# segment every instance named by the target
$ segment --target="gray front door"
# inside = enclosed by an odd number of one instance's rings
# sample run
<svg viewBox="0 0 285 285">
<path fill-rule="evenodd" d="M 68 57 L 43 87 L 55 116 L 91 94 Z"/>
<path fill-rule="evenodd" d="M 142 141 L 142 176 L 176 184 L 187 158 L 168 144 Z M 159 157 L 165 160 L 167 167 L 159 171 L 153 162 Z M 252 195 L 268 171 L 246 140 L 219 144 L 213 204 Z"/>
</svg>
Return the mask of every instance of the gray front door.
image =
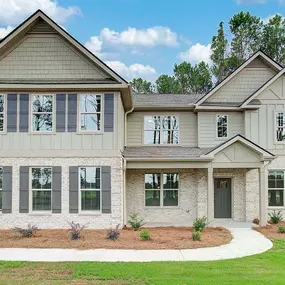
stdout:
<svg viewBox="0 0 285 285">
<path fill-rule="evenodd" d="M 232 206 L 231 184 L 231 179 L 229 178 L 215 178 L 214 181 L 214 218 L 231 218 Z"/>
</svg>

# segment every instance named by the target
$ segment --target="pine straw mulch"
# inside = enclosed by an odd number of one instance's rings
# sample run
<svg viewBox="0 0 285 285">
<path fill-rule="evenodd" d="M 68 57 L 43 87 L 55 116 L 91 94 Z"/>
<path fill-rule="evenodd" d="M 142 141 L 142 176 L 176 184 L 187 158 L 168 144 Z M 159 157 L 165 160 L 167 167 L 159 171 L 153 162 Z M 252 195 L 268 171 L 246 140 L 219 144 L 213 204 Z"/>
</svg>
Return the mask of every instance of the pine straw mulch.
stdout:
<svg viewBox="0 0 285 285">
<path fill-rule="evenodd" d="M 146 228 L 149 230 L 151 237 L 151 241 L 142 241 L 139 236 L 139 232 L 134 231 L 128 228 L 122 229 L 120 237 L 115 241 L 108 240 L 106 237 L 106 230 L 90 230 L 86 229 L 82 231 L 80 240 L 70 240 L 68 230 L 64 229 L 44 229 L 37 232 L 30 238 L 19 238 L 19 234 L 14 232 L 11 230 L 0 230 L 0 248 L 65 248 L 88 249 L 97 249 L 101 248 L 108 249 L 186 249 L 218 246 L 229 243 L 232 238 L 231 234 L 227 229 L 220 227 L 208 227 L 202 232 L 202 241 L 193 241 L 191 233 L 193 229 L 189 227 L 158 227 L 154 228 Z"/>
<path fill-rule="evenodd" d="M 269 223 L 265 226 L 261 227 L 254 227 L 253 229 L 259 232 L 265 236 L 270 239 L 283 239 L 285 238 L 285 234 L 279 233 L 278 228 L 278 224 L 275 224 Z M 285 226 L 285 222 L 283 221 L 279 223 L 282 225 Z"/>
</svg>

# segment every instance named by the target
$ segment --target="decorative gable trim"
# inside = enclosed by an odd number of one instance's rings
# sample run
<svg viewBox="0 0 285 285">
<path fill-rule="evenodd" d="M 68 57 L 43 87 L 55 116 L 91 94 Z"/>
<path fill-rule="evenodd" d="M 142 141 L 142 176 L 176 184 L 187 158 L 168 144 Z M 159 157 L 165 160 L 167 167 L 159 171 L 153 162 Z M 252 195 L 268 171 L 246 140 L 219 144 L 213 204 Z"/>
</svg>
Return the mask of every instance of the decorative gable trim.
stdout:
<svg viewBox="0 0 285 285">
<path fill-rule="evenodd" d="M 259 50 L 249 58 L 233 72 L 230 74 L 222 81 L 207 93 L 206 92 L 205 96 L 198 100 L 195 105 L 196 109 L 204 102 L 210 97 L 223 86 L 233 78 L 249 64 L 255 59 L 260 56 L 274 68 L 278 71 L 282 70 L 282 66 L 275 61 L 263 52 L 264 51 Z"/>
</svg>

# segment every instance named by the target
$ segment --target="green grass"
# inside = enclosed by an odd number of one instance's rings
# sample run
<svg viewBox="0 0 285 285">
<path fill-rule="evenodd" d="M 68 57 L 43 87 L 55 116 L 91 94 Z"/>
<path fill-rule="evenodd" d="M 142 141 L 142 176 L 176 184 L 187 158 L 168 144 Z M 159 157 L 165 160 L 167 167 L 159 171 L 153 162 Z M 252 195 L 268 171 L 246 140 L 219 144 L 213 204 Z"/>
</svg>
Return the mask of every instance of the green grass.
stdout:
<svg viewBox="0 0 285 285">
<path fill-rule="evenodd" d="M 244 258 L 224 261 L 202 262 L 164 262 L 142 263 L 107 263 L 89 262 L 45 263 L 21 262 L 0 262 L 0 285 L 25 284 L 76 284 L 80 285 L 87 284 L 178 284 L 200 284 L 220 285 L 225 284 L 272 284 L 276 285 L 281 284 L 285 284 L 285 239 L 281 240 L 275 240 L 273 249 L 263 254 L 253 256 Z"/>
</svg>

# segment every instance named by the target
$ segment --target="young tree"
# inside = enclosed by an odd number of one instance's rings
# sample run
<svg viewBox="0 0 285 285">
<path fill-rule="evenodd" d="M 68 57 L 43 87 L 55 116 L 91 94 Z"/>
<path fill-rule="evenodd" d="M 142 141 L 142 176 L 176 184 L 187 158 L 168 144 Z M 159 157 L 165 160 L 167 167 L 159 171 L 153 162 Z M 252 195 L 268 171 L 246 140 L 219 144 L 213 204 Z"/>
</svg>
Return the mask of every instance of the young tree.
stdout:
<svg viewBox="0 0 285 285">
<path fill-rule="evenodd" d="M 285 61 L 285 21 L 284 19 L 281 15 L 277 14 L 275 16 L 270 19 L 268 23 L 264 25 L 263 35 L 262 40 L 262 50 L 263 50 L 270 56 L 278 62 L 284 65 Z"/>
<path fill-rule="evenodd" d="M 260 48 L 262 36 L 263 22 L 257 17 L 252 15 L 248 12 L 241 12 L 236 14 L 230 19 L 229 24 L 230 30 L 233 36 L 231 43 L 231 53 L 233 58 L 232 63 L 237 67 L 246 60 L 249 56 L 255 52 Z"/>
<path fill-rule="evenodd" d="M 174 76 L 170 76 L 165 74 L 163 74 L 159 76 L 156 81 L 156 88 L 158 93 L 166 94 L 170 94 L 179 93 L 180 91 L 179 85 L 177 81 Z"/>
<path fill-rule="evenodd" d="M 192 69 L 191 63 L 185 61 L 179 64 L 175 64 L 174 67 L 173 72 L 174 70 L 174 76 L 179 85 L 180 92 L 178 93 L 188 94 L 186 93 L 191 93 L 189 79 L 191 73 L 191 69 Z"/>
<path fill-rule="evenodd" d="M 154 87 L 153 89 L 152 83 L 142 79 L 143 78 L 134 78 L 130 83 L 132 86 L 132 88 L 135 93 L 148 94 L 153 93 L 154 91 Z"/>
</svg>

